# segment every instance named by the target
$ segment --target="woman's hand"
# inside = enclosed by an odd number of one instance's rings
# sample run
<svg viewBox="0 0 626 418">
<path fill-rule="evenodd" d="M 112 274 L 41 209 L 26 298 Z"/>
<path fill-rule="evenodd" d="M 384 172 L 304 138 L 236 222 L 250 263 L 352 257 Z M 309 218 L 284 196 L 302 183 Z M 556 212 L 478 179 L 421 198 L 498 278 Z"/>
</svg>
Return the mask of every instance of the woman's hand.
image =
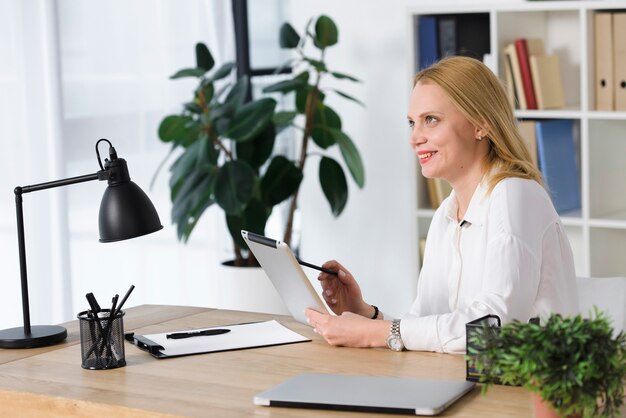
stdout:
<svg viewBox="0 0 626 418">
<path fill-rule="evenodd" d="M 324 299 L 330 308 L 335 314 L 340 315 L 345 312 L 352 312 L 367 317 L 371 317 L 374 312 L 374 308 L 364 302 L 360 288 L 356 281 L 347 269 L 346 269 L 338 262 L 334 260 L 325 262 L 322 267 L 338 272 L 337 276 L 323 272 L 319 274 L 318 279 L 321 283 L 322 287 L 322 294 Z"/>
<path fill-rule="evenodd" d="M 359 347 L 382 347 L 386 345 L 386 339 L 390 332 L 391 322 L 384 320 L 374 320 L 349 312 L 345 312 L 339 316 L 333 316 L 310 309 L 306 309 L 305 313 L 308 323 L 313 327 L 314 331 L 320 335 L 330 344 L 336 346 Z"/>
</svg>

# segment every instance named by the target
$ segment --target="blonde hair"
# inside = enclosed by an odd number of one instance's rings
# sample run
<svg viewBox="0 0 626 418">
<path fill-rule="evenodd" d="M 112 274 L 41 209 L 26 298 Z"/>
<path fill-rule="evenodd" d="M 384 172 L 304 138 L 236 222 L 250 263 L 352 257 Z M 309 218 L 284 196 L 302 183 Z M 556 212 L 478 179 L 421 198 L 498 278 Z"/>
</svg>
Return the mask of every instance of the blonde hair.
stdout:
<svg viewBox="0 0 626 418">
<path fill-rule="evenodd" d="M 515 117 L 501 82 L 486 65 L 476 59 L 460 56 L 453 56 L 441 60 L 415 75 L 414 84 L 423 81 L 431 82 L 442 88 L 454 104 L 474 126 L 484 130 L 486 134 L 483 138 L 488 141 L 489 149 L 485 162 L 485 173 L 489 173 L 488 185 L 490 192 L 500 180 L 510 177 L 516 177 L 534 180 L 543 185 L 542 175 L 532 162 L 530 153 L 518 129 Z"/>
</svg>

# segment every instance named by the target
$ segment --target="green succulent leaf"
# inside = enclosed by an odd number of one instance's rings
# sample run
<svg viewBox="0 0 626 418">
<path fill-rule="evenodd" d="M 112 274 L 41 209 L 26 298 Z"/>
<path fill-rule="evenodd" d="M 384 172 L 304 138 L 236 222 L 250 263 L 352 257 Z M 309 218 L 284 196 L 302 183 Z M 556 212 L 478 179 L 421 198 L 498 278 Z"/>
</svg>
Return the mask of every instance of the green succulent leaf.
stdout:
<svg viewBox="0 0 626 418">
<path fill-rule="evenodd" d="M 214 72 L 212 76 L 210 78 L 211 81 L 214 81 L 222 79 L 228 76 L 231 72 L 236 66 L 237 65 L 233 62 L 229 62 L 224 64 Z"/>
<path fill-rule="evenodd" d="M 338 41 L 338 30 L 335 24 L 332 19 L 327 16 L 323 15 L 317 19 L 315 26 L 315 34 L 314 43 L 318 48 L 323 49 L 329 46 L 335 45 Z"/>
<path fill-rule="evenodd" d="M 322 157 L 319 166 L 319 178 L 322 189 L 331 207 L 331 211 L 335 217 L 339 216 L 344 209 L 348 198 L 348 188 L 346 178 L 342 168 L 334 159 L 327 157 Z"/>
<path fill-rule="evenodd" d="M 271 207 L 283 201 L 295 193 L 301 183 L 303 176 L 301 170 L 296 167 L 295 164 L 283 156 L 275 156 L 272 160 L 261 181 L 261 193 L 263 202 L 267 205 Z"/>
<path fill-rule="evenodd" d="M 234 242 L 244 249 L 248 248 L 241 235 L 241 229 L 263 235 L 264 234 L 265 226 L 271 212 L 256 198 L 252 197 L 242 215 L 226 215 L 226 221 L 231 236 Z"/>
<path fill-rule="evenodd" d="M 187 77 L 194 77 L 198 78 L 204 76 L 204 74 L 208 71 L 202 68 L 185 68 L 187 69 L 182 69 L 175 73 L 174 75 L 170 76 L 170 79 L 177 79 Z"/>
<path fill-rule="evenodd" d="M 279 38 L 279 43 L 281 48 L 289 49 L 296 48 L 300 41 L 300 37 L 297 32 L 290 23 L 285 23 L 280 27 Z"/>
<path fill-rule="evenodd" d="M 260 133 L 271 121 L 276 105 L 276 101 L 270 98 L 264 98 L 259 100 L 247 103 L 236 110 L 230 123 L 228 129 L 224 134 L 227 137 L 232 139 L 237 142 L 247 141 Z"/>
<path fill-rule="evenodd" d="M 350 95 L 341 91 L 334 89 L 333 89 L 337 94 L 360 105 L 364 107 L 365 107 L 364 103 Z"/>
<path fill-rule="evenodd" d="M 336 143 L 333 134 L 328 130 L 331 128 L 341 130 L 341 120 L 337 113 L 330 107 L 320 103 L 318 107 L 318 111 L 315 113 L 311 135 L 312 138 L 317 145 L 326 150 L 330 146 Z"/>
<path fill-rule="evenodd" d="M 214 67 L 215 63 L 213 58 L 207 46 L 203 43 L 197 43 L 195 49 L 196 55 L 196 59 L 197 67 L 205 70 L 205 72 L 210 70 Z"/>
<path fill-rule="evenodd" d="M 296 79 L 284 80 L 276 83 L 272 85 L 268 86 L 263 89 L 263 92 L 266 93 L 279 92 L 284 94 L 296 90 L 307 83 L 299 79 L 295 78 Z"/>
<path fill-rule="evenodd" d="M 330 72 L 330 74 L 334 77 L 338 79 L 347 79 L 351 81 L 358 82 L 362 82 L 362 81 L 350 75 L 344 73 L 336 72 Z"/>
<path fill-rule="evenodd" d="M 350 138 L 342 131 L 338 129 L 330 128 L 329 130 L 335 141 L 339 146 L 346 165 L 347 165 L 352 176 L 359 188 L 363 188 L 365 180 L 364 167 L 358 150 Z"/>
<path fill-rule="evenodd" d="M 228 214 L 241 214 L 252 196 L 255 178 L 255 174 L 253 170 L 247 163 L 240 161 L 228 161 L 219 169 L 215 183 L 215 199 L 219 206 Z"/>
<path fill-rule="evenodd" d="M 250 140 L 236 143 L 236 151 L 237 159 L 245 161 L 256 171 L 264 164 L 271 155 L 276 137 L 276 127 L 270 122 L 266 127 Z"/>
</svg>

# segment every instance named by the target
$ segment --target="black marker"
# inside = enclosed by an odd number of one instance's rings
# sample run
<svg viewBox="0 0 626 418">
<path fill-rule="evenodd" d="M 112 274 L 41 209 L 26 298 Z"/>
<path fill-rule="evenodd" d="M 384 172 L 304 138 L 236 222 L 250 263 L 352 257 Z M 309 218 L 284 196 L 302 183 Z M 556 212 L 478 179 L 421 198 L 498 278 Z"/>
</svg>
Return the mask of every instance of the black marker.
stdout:
<svg viewBox="0 0 626 418">
<path fill-rule="evenodd" d="M 168 339 L 181 339 L 199 336 L 208 336 L 219 335 L 224 334 L 230 332 L 230 329 L 208 329 L 210 330 L 194 331 L 177 333 L 167 334 L 166 337 Z"/>
</svg>

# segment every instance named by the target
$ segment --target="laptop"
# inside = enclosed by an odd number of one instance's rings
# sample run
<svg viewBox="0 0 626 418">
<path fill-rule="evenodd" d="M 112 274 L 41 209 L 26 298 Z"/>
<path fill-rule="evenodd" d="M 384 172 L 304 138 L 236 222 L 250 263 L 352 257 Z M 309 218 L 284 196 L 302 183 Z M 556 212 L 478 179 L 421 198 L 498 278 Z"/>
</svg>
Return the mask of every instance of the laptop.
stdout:
<svg viewBox="0 0 626 418">
<path fill-rule="evenodd" d="M 354 411 L 416 415 L 437 415 L 473 388 L 475 384 L 471 382 L 376 376 L 364 376 L 329 374 L 302 374 L 279 384 L 255 396 L 253 400 L 254 405 Z"/>
<path fill-rule="evenodd" d="M 306 308 L 311 308 L 323 313 L 328 313 L 327 309 L 317 292 L 302 269 L 298 261 L 287 244 L 258 234 L 242 230 L 241 235 L 279 294 L 293 318 L 302 323 L 308 324 L 304 312 Z"/>
</svg>

